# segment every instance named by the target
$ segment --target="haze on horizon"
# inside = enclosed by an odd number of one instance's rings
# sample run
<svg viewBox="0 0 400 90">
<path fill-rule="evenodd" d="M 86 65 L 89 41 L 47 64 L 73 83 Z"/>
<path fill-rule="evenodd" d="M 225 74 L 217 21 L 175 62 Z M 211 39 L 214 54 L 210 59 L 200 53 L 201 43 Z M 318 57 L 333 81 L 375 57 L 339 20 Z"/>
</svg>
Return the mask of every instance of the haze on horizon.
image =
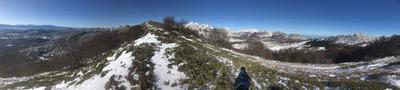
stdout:
<svg viewBox="0 0 400 90">
<path fill-rule="evenodd" d="M 174 16 L 179 19 L 183 19 L 221 27 L 228 27 L 234 30 L 250 29 L 255 28 L 270 31 L 280 31 L 290 33 L 295 33 L 313 35 L 327 35 L 348 34 L 357 32 L 361 32 L 374 35 L 385 35 L 400 34 L 400 1 L 396 0 L 383 0 L 379 1 L 375 0 L 304 0 L 235 0 L 171 0 L 167 1 L 163 0 L 2 0 L 0 3 L 0 24 L 23 24 L 54 25 L 74 27 L 113 27 L 117 26 L 138 24 L 148 20 L 152 20 L 161 21 L 164 16 Z"/>
</svg>

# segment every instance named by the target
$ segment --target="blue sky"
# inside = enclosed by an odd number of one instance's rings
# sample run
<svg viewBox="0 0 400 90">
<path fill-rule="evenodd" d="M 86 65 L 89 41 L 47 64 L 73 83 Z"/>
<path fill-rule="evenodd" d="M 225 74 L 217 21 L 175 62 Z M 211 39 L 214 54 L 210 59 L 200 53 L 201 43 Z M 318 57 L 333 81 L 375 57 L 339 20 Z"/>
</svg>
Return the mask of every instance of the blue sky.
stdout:
<svg viewBox="0 0 400 90">
<path fill-rule="evenodd" d="M 179 19 L 184 19 L 201 23 L 210 24 L 215 26 L 228 27 L 235 30 L 255 28 L 271 31 L 280 31 L 290 33 L 325 35 L 348 34 L 358 32 L 362 32 L 374 35 L 385 35 L 400 34 L 400 0 L 0 0 L 0 24 L 45 24 L 66 26 L 75 27 L 106 27 L 138 24 L 148 20 L 152 20 L 161 21 L 164 16 L 174 16 Z"/>
</svg>

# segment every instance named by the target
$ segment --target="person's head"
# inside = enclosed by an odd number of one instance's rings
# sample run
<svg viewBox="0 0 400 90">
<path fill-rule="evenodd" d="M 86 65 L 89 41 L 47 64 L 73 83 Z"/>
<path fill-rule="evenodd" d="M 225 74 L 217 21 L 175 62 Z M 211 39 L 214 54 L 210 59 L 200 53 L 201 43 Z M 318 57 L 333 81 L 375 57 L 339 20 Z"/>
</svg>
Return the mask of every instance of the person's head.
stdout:
<svg viewBox="0 0 400 90">
<path fill-rule="evenodd" d="M 246 67 L 242 67 L 241 66 L 240 71 L 246 71 L 245 68 Z"/>
</svg>

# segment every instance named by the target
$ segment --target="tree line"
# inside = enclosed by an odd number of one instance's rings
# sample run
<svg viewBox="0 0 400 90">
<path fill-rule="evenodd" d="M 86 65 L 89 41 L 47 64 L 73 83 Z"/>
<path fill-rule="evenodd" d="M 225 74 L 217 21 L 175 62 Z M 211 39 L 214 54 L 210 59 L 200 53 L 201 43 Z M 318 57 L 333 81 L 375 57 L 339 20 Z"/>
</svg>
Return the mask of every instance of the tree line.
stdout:
<svg viewBox="0 0 400 90">
<path fill-rule="evenodd" d="M 325 47 L 327 50 L 312 50 L 292 48 L 284 49 L 278 51 L 274 51 L 268 50 L 262 42 L 254 39 L 247 39 L 246 42 L 249 46 L 247 48 L 239 50 L 235 50 L 244 53 L 261 57 L 267 59 L 272 59 L 287 62 L 313 63 L 336 63 L 349 62 L 368 61 L 389 56 L 393 56 L 400 55 L 400 35 L 394 35 L 390 37 L 382 37 L 375 41 L 364 47 L 356 45 L 348 45 L 336 44 L 332 42 L 324 41 L 312 41 L 307 44 L 313 47 Z"/>
<path fill-rule="evenodd" d="M 226 48 L 232 48 L 232 46 L 229 42 L 228 30 L 227 30 L 223 28 L 214 28 L 208 31 L 206 35 L 200 35 L 197 30 L 194 30 L 184 26 L 187 22 L 188 23 L 186 20 L 182 20 L 178 21 L 172 16 L 165 16 L 163 22 L 164 26 L 162 27 L 166 30 L 171 31 L 176 31 L 184 35 L 188 36 L 192 36 L 205 40 L 206 42 L 207 43 L 218 46 Z"/>
<path fill-rule="evenodd" d="M 266 48 L 264 44 L 260 41 L 255 38 L 249 37 L 246 39 L 245 43 L 247 43 L 248 47 L 240 50 L 234 49 L 235 50 L 244 53 L 252 55 L 259 56 L 266 59 L 270 59 L 288 62 L 313 63 L 337 63 L 348 62 L 367 61 L 388 56 L 400 55 L 400 51 L 399 47 L 400 41 L 400 35 L 395 35 L 390 37 L 382 37 L 369 45 L 363 47 L 355 45 L 347 45 L 337 44 L 332 42 L 326 41 L 312 41 L 307 44 L 313 47 L 325 47 L 327 50 L 312 50 L 292 48 L 284 49 L 277 51 L 272 51 Z M 172 31 L 176 31 L 184 34 L 185 35 L 192 35 L 199 38 L 203 39 L 206 43 L 225 48 L 232 49 L 232 43 L 229 42 L 230 37 L 228 35 L 228 31 L 222 28 L 215 28 L 209 31 L 207 35 L 199 35 L 197 31 L 186 27 L 183 25 L 188 22 L 184 20 L 176 21 L 174 17 L 170 16 L 164 17 L 164 29 Z"/>
</svg>

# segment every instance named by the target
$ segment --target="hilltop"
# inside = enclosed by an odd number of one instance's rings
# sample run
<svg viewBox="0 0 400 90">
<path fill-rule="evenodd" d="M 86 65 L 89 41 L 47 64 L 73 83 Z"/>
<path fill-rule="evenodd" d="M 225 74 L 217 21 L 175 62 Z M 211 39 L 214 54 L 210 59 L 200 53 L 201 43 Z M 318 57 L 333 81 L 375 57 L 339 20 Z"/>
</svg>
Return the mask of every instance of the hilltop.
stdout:
<svg viewBox="0 0 400 90">
<path fill-rule="evenodd" d="M 226 90 L 233 89 L 233 83 L 239 71 L 240 66 L 247 69 L 252 81 L 251 89 L 257 89 L 261 90 L 270 89 L 376 89 L 380 90 L 385 89 L 399 89 L 399 69 L 400 56 L 396 55 L 387 54 L 367 60 L 363 61 L 339 63 L 330 63 L 320 64 L 315 61 L 311 61 L 312 63 L 303 63 L 292 61 L 287 61 L 272 59 L 276 56 L 283 55 L 291 55 L 294 53 L 288 53 L 282 54 L 284 50 L 292 50 L 294 48 L 308 52 L 324 52 L 325 50 L 318 48 L 328 46 L 315 46 L 313 42 L 309 45 L 305 44 L 314 40 L 304 38 L 299 35 L 289 35 L 282 33 L 257 32 L 249 33 L 233 33 L 223 28 L 220 28 L 204 25 L 208 27 L 196 27 L 200 24 L 177 22 L 172 17 L 167 17 L 163 23 L 151 21 L 142 24 L 131 26 L 124 26 L 111 30 L 89 30 L 65 32 L 66 35 L 53 40 L 47 44 L 37 46 L 56 46 L 48 51 L 51 56 L 44 60 L 35 61 L 30 63 L 38 63 L 50 69 L 17 77 L 8 77 L 0 78 L 0 89 L 36 89 L 41 90 L 48 89 L 55 90 L 59 89 L 66 90 L 87 89 L 106 90 L 112 90 L 163 89 L 161 90 L 179 89 L 183 90 L 190 89 L 205 89 Z M 319 58 L 314 58 L 319 61 L 326 60 Z M 282 46 L 285 48 L 277 48 L 277 46 Z M 294 55 L 291 57 L 299 57 Z"/>
</svg>

